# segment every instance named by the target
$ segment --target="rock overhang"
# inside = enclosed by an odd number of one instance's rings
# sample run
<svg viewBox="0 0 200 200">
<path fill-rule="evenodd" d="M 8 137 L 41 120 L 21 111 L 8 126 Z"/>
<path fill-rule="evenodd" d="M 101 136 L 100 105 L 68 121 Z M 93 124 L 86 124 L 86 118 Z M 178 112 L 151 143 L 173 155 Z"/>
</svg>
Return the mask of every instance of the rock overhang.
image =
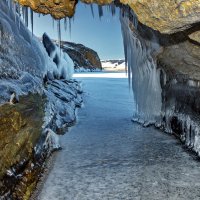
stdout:
<svg viewBox="0 0 200 200">
<path fill-rule="evenodd" d="M 185 30 L 192 26 L 194 24 L 200 22 L 200 0 L 181 0 L 177 1 L 171 0 L 133 0 L 119 0 L 115 1 L 111 0 L 80 0 L 84 3 L 89 4 L 95 3 L 101 5 L 111 4 L 112 3 L 117 4 L 121 3 L 122 4 L 127 5 L 132 9 L 133 9 L 137 16 L 140 22 L 151 28 L 160 32 L 169 34 Z M 56 19 L 61 19 L 65 17 L 71 17 L 74 15 L 77 3 L 80 2 L 79 0 L 17 0 L 21 5 L 30 7 L 34 11 L 45 14 L 50 14 Z"/>
</svg>

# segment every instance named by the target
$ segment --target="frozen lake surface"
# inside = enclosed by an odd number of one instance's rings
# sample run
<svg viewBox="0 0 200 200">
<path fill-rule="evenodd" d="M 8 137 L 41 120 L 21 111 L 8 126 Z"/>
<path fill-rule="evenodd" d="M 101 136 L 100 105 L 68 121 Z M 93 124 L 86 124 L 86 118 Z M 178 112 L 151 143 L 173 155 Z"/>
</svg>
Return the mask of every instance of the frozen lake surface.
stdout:
<svg viewBox="0 0 200 200">
<path fill-rule="evenodd" d="M 153 128 L 144 128 L 137 124 L 131 122 L 133 101 L 132 94 L 129 90 L 127 77 L 122 73 L 85 73 L 81 74 L 76 74 L 77 79 L 82 81 L 85 93 L 84 98 L 84 107 L 78 111 L 78 124 L 63 136 L 59 137 L 63 148 L 57 155 L 51 172 L 45 182 L 38 199 L 43 200 L 161 200 L 159 199 L 168 200 L 200 200 L 200 162 L 196 161 L 193 157 L 186 152 L 174 137 L 163 133 Z"/>
</svg>

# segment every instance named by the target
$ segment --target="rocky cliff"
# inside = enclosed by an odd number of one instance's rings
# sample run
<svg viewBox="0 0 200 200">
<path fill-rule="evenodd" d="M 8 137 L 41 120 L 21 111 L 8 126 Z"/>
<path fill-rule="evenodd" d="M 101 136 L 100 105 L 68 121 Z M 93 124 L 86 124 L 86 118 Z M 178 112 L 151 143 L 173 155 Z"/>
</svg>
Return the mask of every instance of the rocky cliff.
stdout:
<svg viewBox="0 0 200 200">
<path fill-rule="evenodd" d="M 81 44 L 79 44 L 68 42 L 62 41 L 61 44 L 61 49 L 68 54 L 73 61 L 74 62 L 74 66 L 76 71 L 87 70 L 91 71 L 102 70 L 102 67 L 100 59 L 97 53 L 93 50 Z"/>
</svg>

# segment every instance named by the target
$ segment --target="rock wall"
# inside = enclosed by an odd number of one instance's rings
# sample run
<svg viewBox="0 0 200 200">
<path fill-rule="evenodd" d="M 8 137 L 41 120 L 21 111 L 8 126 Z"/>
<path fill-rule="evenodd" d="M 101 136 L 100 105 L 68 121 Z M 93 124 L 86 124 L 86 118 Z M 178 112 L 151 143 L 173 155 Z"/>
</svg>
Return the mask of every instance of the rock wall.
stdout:
<svg viewBox="0 0 200 200">
<path fill-rule="evenodd" d="M 35 179 L 33 176 L 37 174 L 38 169 L 37 162 L 40 163 L 38 159 L 36 163 L 35 157 L 34 148 L 38 142 L 41 136 L 44 114 L 44 100 L 41 95 L 31 95 L 21 98 L 19 103 L 15 105 L 11 105 L 8 103 L 0 107 L 0 173 L 0 196 L 4 196 L 4 198 L 8 198 L 19 199 L 20 195 L 22 200 L 30 191 L 31 187 L 35 187 Z M 25 188 L 23 184 L 27 184 Z"/>
<path fill-rule="evenodd" d="M 81 88 L 78 82 L 72 79 L 73 69 L 73 63 L 68 55 L 59 50 L 55 46 L 51 41 L 43 44 L 33 35 L 28 30 L 15 11 L 17 9 L 11 1 L 1 0 L 0 3 L 0 88 L 1 92 L 0 97 L 0 199 L 29 199 L 32 192 L 44 167 L 46 158 L 55 150 L 60 149 L 58 134 L 64 134 L 69 126 L 73 125 L 76 121 L 75 108 L 81 106 Z"/>
</svg>

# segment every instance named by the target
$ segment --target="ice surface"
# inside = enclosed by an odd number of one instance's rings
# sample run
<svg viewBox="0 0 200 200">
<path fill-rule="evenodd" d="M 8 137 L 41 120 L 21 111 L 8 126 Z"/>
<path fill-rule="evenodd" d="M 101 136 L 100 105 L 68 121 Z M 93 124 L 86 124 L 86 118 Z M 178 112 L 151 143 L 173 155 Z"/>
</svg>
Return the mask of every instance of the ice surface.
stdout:
<svg viewBox="0 0 200 200">
<path fill-rule="evenodd" d="M 84 86 L 84 91 L 86 91 L 84 107 L 79 112 L 79 121 L 77 125 L 70 130 L 69 134 L 65 134 L 60 141 L 64 149 L 58 153 L 50 174 L 49 174 L 37 199 L 44 200 L 53 200 L 57 199 L 68 200 L 151 200 L 188 200 L 199 199 L 200 193 L 199 187 L 200 185 L 199 175 L 200 165 L 194 158 L 187 154 L 174 138 L 167 134 L 164 134 L 152 127 L 144 128 L 137 124 L 133 124 L 130 120 L 132 113 L 131 109 L 133 98 L 127 84 L 127 79 L 123 73 L 120 77 L 118 73 L 92 73 L 84 74 L 82 73 L 75 76 L 83 76 L 78 80 L 83 80 Z"/>
</svg>

